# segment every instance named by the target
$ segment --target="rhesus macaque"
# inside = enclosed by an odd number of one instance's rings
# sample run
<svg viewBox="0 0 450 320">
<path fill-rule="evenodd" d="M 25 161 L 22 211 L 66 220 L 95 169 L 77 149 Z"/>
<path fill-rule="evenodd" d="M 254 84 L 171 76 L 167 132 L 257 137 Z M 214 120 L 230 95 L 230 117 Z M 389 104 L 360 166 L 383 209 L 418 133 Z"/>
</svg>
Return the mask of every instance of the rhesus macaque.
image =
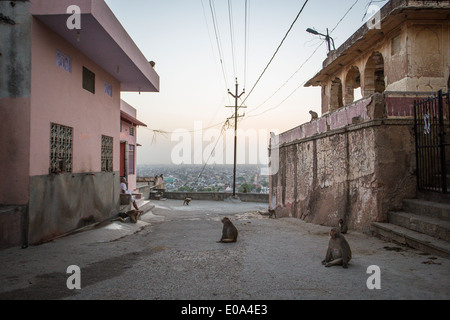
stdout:
<svg viewBox="0 0 450 320">
<path fill-rule="evenodd" d="M 347 224 L 343 219 L 339 219 L 339 226 L 341 233 L 342 234 L 346 234 L 348 230 Z"/>
<path fill-rule="evenodd" d="M 269 214 L 269 218 L 273 218 L 271 217 L 277 218 L 276 213 L 274 209 L 270 209 L 268 210 Z"/>
<path fill-rule="evenodd" d="M 351 259 L 351 250 L 349 245 L 344 236 L 340 232 L 339 228 L 332 228 L 330 232 L 330 238 L 326 255 L 325 260 L 321 261 L 324 266 L 329 267 L 336 265 L 342 265 L 344 268 L 348 268 L 348 263 Z"/>
<path fill-rule="evenodd" d="M 228 243 L 235 242 L 237 241 L 238 234 L 238 230 L 237 229 L 228 217 L 224 217 L 222 220 L 223 226 L 222 236 L 220 240 L 216 242 Z"/>
<path fill-rule="evenodd" d="M 140 210 L 131 210 L 126 213 L 130 218 L 130 219 L 133 223 L 137 223 L 137 221 L 142 213 L 144 212 Z"/>
<path fill-rule="evenodd" d="M 188 205 L 189 207 L 189 204 L 192 200 L 190 196 L 188 195 L 187 195 L 184 200 L 183 205 Z"/>
<path fill-rule="evenodd" d="M 125 219 L 125 218 L 129 217 L 132 222 L 137 223 L 137 221 L 142 214 L 144 212 L 140 210 L 131 210 L 126 213 L 121 212 L 121 213 L 118 214 L 118 217 L 110 221 L 120 221 L 124 223 L 126 222 Z"/>
<path fill-rule="evenodd" d="M 312 121 L 318 118 L 318 114 L 315 112 L 311 110 L 309 112 L 311 116 L 311 121 Z"/>
</svg>

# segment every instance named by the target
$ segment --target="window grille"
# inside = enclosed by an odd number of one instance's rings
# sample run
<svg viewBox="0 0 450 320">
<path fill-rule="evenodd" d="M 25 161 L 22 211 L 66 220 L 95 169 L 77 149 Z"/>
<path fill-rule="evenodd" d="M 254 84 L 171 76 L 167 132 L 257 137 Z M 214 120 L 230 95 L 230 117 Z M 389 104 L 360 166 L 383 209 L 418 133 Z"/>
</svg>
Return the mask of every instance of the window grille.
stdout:
<svg viewBox="0 0 450 320">
<path fill-rule="evenodd" d="M 129 128 L 129 134 L 130 136 L 134 136 L 134 128 L 135 127 L 131 126 Z"/>
<path fill-rule="evenodd" d="M 72 173 L 72 150 L 73 140 L 73 128 L 57 124 L 51 123 L 50 144 L 50 173 Z"/>
<path fill-rule="evenodd" d="M 113 138 L 111 137 L 102 135 L 101 157 L 101 163 L 102 171 L 108 172 L 112 172 L 113 170 Z"/>
</svg>

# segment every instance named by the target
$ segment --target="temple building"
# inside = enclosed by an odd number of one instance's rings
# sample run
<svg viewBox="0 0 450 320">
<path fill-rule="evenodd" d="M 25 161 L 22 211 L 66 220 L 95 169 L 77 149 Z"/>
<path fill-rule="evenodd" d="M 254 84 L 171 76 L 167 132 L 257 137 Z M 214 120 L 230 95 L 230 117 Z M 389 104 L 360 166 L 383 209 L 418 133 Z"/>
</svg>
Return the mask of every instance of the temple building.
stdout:
<svg viewBox="0 0 450 320">
<path fill-rule="evenodd" d="M 434 95 L 440 90 L 448 92 L 450 84 L 450 1 L 426 1 L 390 0 L 376 15 L 353 34 L 348 40 L 335 50 L 330 51 L 321 71 L 306 83 L 305 87 L 320 86 L 322 94 L 321 105 L 321 116 L 271 139 L 271 152 L 279 152 L 279 171 L 270 177 L 270 207 L 276 210 L 278 216 L 296 217 L 312 223 L 335 226 L 341 217 L 347 221 L 349 228 L 369 233 L 373 222 L 387 221 L 388 211 L 402 209 L 402 200 L 415 198 L 417 194 L 417 173 L 414 125 L 414 101 Z"/>
</svg>

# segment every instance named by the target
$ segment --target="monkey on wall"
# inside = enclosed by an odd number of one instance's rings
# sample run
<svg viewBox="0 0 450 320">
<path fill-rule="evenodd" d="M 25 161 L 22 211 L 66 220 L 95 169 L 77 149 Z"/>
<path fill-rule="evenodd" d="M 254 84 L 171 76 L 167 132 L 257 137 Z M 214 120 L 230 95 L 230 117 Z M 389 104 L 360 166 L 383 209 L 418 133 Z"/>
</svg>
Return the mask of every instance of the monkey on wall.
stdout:
<svg viewBox="0 0 450 320">
<path fill-rule="evenodd" d="M 237 229 L 228 217 L 224 217 L 222 220 L 223 226 L 222 236 L 218 243 L 222 242 L 223 243 L 227 243 L 236 242 L 237 240 L 238 235 L 238 231 Z"/>
<path fill-rule="evenodd" d="M 345 268 L 348 268 L 348 264 L 352 256 L 350 247 L 344 236 L 341 233 L 339 228 L 332 228 L 330 232 L 330 238 L 326 255 L 325 260 L 321 261 L 324 266 L 329 267 L 336 265 L 341 265 Z"/>
<path fill-rule="evenodd" d="M 311 121 L 312 121 L 318 118 L 318 114 L 315 112 L 311 110 L 309 112 L 311 116 Z"/>
</svg>

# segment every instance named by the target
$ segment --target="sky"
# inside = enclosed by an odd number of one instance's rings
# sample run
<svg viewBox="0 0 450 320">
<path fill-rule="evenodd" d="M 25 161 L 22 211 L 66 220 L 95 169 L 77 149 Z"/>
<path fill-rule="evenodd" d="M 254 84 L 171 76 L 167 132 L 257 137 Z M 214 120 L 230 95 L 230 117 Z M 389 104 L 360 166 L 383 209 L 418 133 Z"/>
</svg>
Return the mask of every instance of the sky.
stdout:
<svg viewBox="0 0 450 320">
<path fill-rule="evenodd" d="M 221 136 L 222 127 L 228 118 L 234 116 L 234 110 L 235 100 L 227 91 L 235 92 L 236 77 L 239 85 L 239 94 L 246 90 L 239 100 L 239 105 L 248 107 L 240 109 L 238 127 L 238 163 L 257 164 L 267 163 L 267 146 L 270 132 L 281 133 L 310 121 L 310 109 L 320 114 L 321 90 L 317 87 L 304 88 L 303 84 L 319 72 L 328 52 L 325 38 L 305 32 L 307 28 L 312 28 L 325 35 L 328 28 L 337 48 L 362 26 L 373 11 L 383 6 L 388 1 L 352 0 L 136 0 L 105 0 L 108 5 L 147 59 L 156 62 L 155 69 L 160 77 L 160 93 L 137 93 L 123 92 L 121 98 L 137 109 L 137 118 L 149 127 L 139 127 L 137 138 L 140 145 L 137 154 L 137 164 L 200 164 L 206 162 L 232 164 L 234 147 L 234 119 Z M 283 43 L 270 64 L 268 64 L 285 36 Z M 304 5 L 303 10 L 294 24 L 295 19 Z"/>
</svg>

